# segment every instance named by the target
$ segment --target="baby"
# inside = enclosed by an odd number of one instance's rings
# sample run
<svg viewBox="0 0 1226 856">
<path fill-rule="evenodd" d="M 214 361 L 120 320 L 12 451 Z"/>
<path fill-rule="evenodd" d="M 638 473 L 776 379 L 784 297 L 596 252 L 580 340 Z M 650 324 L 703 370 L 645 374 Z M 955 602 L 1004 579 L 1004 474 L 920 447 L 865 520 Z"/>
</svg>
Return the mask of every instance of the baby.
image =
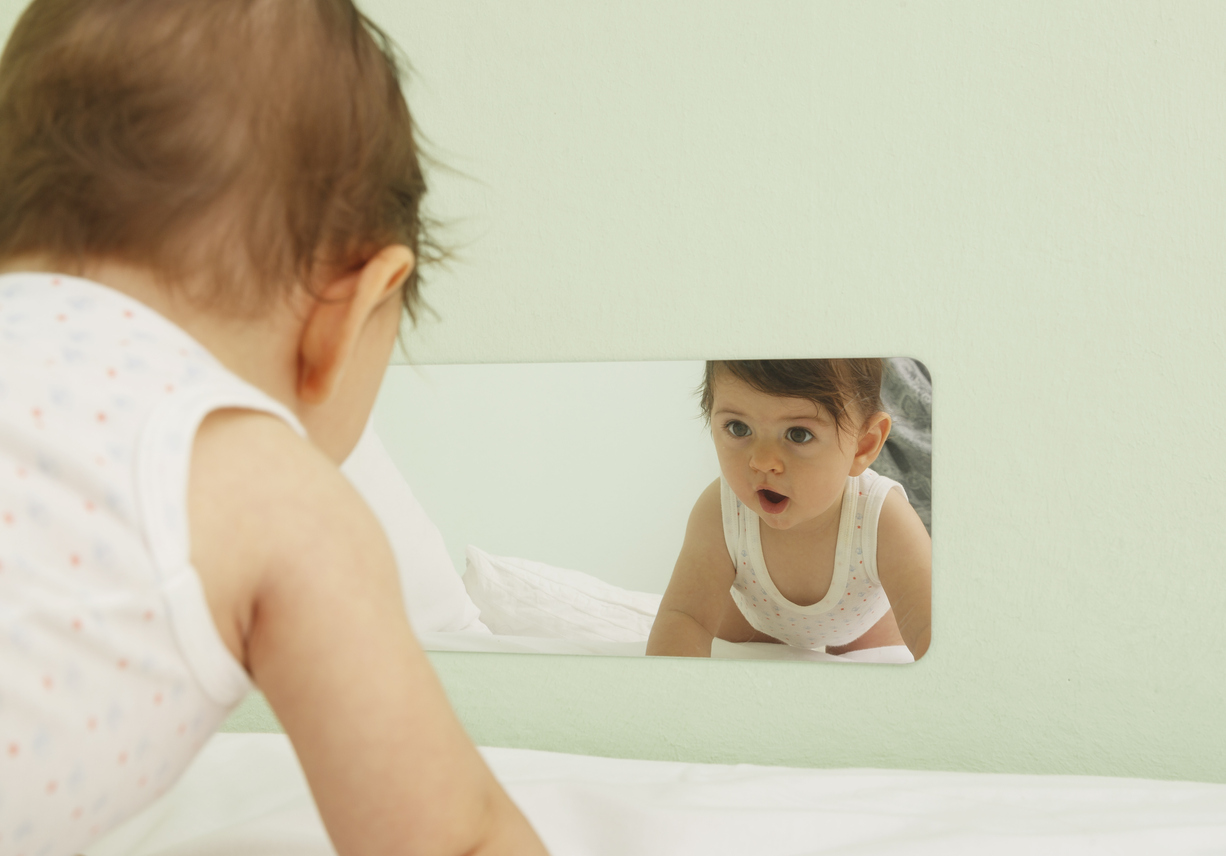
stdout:
<svg viewBox="0 0 1226 856">
<path fill-rule="evenodd" d="M 710 656 L 712 640 L 777 642 L 839 654 L 860 649 L 904 645 L 917 660 L 929 647 L 931 542 L 923 523 L 908 503 L 901 485 L 870 470 L 888 436 L 892 420 L 880 407 L 882 361 L 871 359 L 708 362 L 701 392 L 701 409 L 711 428 L 722 475 L 703 491 L 691 512 L 681 552 L 650 635 L 648 655 Z"/>
<path fill-rule="evenodd" d="M 544 853 L 542 845 L 465 736 L 407 622 L 391 551 L 377 521 L 337 469 L 362 432 L 406 309 L 417 305 L 417 261 L 431 252 L 418 210 L 425 188 L 394 52 L 387 38 L 347 0 L 37 0 L 19 19 L 0 64 L 0 854 L 72 854 L 166 790 L 253 683 L 264 692 L 294 745 L 333 843 L 340 854 Z"/>
</svg>

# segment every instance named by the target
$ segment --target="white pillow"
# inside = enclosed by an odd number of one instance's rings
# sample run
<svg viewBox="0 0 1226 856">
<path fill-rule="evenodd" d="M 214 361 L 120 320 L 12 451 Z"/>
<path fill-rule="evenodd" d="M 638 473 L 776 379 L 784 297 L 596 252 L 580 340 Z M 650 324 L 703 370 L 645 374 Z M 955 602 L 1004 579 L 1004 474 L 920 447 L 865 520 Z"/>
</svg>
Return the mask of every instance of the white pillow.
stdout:
<svg viewBox="0 0 1226 856">
<path fill-rule="evenodd" d="M 416 499 L 375 433 L 372 424 L 368 424 L 359 442 L 341 469 L 370 506 L 386 532 L 397 562 L 405 607 L 416 632 L 489 632 L 478 617 L 478 609 L 469 598 L 451 561 L 443 536 Z"/>
<path fill-rule="evenodd" d="M 466 551 L 466 571 L 462 579 L 468 594 L 480 610 L 480 619 L 494 634 L 594 641 L 641 642 L 648 638 L 662 595 L 631 591 L 614 586 L 586 573 L 554 567 L 530 560 L 494 556 L 470 545 Z"/>
</svg>

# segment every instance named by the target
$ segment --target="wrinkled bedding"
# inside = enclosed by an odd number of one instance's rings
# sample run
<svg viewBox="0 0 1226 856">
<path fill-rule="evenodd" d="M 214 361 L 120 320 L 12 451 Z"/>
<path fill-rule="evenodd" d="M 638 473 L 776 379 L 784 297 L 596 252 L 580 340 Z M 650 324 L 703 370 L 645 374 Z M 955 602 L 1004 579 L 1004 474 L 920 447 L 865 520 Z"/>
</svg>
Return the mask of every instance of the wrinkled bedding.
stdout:
<svg viewBox="0 0 1226 856">
<path fill-rule="evenodd" d="M 644 656 L 647 640 L 662 596 L 623 589 L 580 571 L 554 567 L 532 560 L 495 556 L 470 545 L 467 550 L 467 568 L 463 581 L 483 623 L 480 632 L 420 632 L 419 637 L 426 650 L 508 653 L 579 654 L 614 656 Z M 769 643 L 730 643 L 715 639 L 712 646 L 713 659 L 755 659 L 893 663 L 914 663 L 909 651 L 902 646 L 862 651 L 835 657 L 822 652 Z"/>
</svg>

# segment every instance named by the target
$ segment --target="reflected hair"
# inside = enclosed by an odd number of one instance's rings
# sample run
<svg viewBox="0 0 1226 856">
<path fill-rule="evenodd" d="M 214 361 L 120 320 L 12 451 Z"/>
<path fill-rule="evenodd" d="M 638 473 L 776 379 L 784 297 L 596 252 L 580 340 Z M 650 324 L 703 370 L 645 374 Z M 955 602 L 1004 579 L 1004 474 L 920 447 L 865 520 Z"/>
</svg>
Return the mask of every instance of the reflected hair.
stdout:
<svg viewBox="0 0 1226 856">
<path fill-rule="evenodd" d="M 0 260 L 42 253 L 80 273 L 88 262 L 112 261 L 148 268 L 166 285 L 224 312 L 248 313 L 301 286 L 314 293 L 320 280 L 358 270 L 386 244 L 404 244 L 421 263 L 446 255 L 430 236 L 419 207 L 426 190 L 413 123 L 399 83 L 407 66 L 390 38 L 346 0 L 34 0 L 19 20 L 0 60 Z M 407 280 L 402 299 L 411 319 L 419 302 L 416 267 Z"/>
<path fill-rule="evenodd" d="M 840 433 L 861 427 L 864 421 L 882 409 L 880 396 L 884 362 L 881 358 L 855 358 L 849 359 L 731 360 L 706 362 L 704 378 L 698 391 L 702 416 L 709 426 L 714 400 L 714 384 L 721 374 L 726 374 L 767 395 L 803 399 L 811 402 L 831 417 Z M 852 408 L 860 415 L 861 423 L 853 426 Z"/>
</svg>

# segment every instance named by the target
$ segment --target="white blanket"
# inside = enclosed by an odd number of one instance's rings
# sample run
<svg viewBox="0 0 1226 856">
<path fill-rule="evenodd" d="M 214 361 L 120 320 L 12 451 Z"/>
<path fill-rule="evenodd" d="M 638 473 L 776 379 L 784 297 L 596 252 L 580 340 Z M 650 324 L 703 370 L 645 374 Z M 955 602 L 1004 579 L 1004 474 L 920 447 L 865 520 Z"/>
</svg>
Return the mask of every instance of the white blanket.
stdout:
<svg viewBox="0 0 1226 856">
<path fill-rule="evenodd" d="M 467 549 L 467 567 L 463 583 L 480 612 L 484 633 L 420 632 L 420 638 L 426 650 L 451 651 L 644 656 L 650 630 L 661 601 L 661 595 L 623 589 L 580 571 L 554 567 L 532 560 L 495 556 L 470 545 Z M 713 659 L 761 659 L 835 662 L 914 663 L 905 645 L 873 649 L 837 656 L 811 650 L 770 643 L 729 643 L 715 638 L 712 645 Z"/>
<path fill-rule="evenodd" d="M 1174 854 L 1226 852 L 1226 785 L 1091 777 L 912 772 L 880 770 L 823 770 L 612 759 L 528 750 L 482 749 L 489 764 L 555 856 L 797 856 L 808 854 L 1087 854 Z M 87 851 L 87 856 L 326 856 L 333 853 L 287 740 L 282 735 L 224 734 L 215 736 L 181 781 L 155 805 Z"/>
<path fill-rule="evenodd" d="M 586 638 L 565 638 L 466 633 L 421 633 L 419 637 L 422 647 L 431 651 L 554 654 L 582 654 L 608 656 L 645 656 L 646 641 L 614 641 Z M 712 643 L 712 659 L 738 659 L 903 664 L 915 662 L 904 645 L 858 651 L 836 656 L 822 652 L 771 643 L 731 643 L 715 638 Z"/>
</svg>

